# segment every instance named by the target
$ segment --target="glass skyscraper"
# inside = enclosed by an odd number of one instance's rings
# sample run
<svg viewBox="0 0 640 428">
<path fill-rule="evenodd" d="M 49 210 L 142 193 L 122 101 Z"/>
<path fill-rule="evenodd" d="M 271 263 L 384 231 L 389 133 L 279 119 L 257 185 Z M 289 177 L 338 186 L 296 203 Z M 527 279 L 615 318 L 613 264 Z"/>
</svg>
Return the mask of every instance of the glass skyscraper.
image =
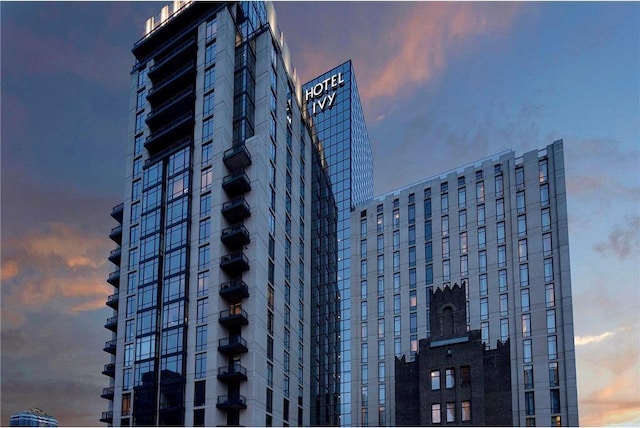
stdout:
<svg viewBox="0 0 640 428">
<path fill-rule="evenodd" d="M 314 425 L 351 425 L 351 328 L 350 324 L 351 306 L 350 280 L 351 274 L 351 241 L 350 220 L 352 208 L 373 198 L 372 154 L 351 61 L 347 61 L 303 85 L 303 101 L 314 139 L 320 148 L 320 155 L 327 169 L 337 213 L 336 233 L 337 237 L 337 283 L 336 310 L 329 326 L 337 326 L 337 332 L 326 328 L 327 318 L 312 321 L 312 340 L 320 344 L 337 336 L 338 342 L 337 355 L 329 353 L 321 346 L 312 349 L 312 388 L 311 409 Z M 332 338 L 319 337 L 328 332 Z M 332 292 L 332 288 L 321 288 Z M 334 363 L 333 358 L 337 358 L 338 364 Z"/>
</svg>

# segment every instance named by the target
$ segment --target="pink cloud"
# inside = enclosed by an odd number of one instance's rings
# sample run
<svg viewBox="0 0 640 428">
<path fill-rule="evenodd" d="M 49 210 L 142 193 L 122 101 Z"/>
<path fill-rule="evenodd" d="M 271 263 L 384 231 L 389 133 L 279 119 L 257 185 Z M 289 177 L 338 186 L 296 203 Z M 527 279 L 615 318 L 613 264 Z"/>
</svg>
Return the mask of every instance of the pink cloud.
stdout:
<svg viewBox="0 0 640 428">
<path fill-rule="evenodd" d="M 619 259 L 624 260 L 630 258 L 637 258 L 640 245 L 640 216 L 627 217 L 624 225 L 616 225 L 607 238 L 606 241 L 597 243 L 594 248 L 598 253 L 605 254 L 611 253 Z"/>
</svg>

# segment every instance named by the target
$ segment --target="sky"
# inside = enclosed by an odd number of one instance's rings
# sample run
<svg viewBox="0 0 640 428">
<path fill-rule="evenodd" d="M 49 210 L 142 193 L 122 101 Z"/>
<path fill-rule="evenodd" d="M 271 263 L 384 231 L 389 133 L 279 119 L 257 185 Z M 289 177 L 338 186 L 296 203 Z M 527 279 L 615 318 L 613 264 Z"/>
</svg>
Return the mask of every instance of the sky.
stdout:
<svg viewBox="0 0 640 428">
<path fill-rule="evenodd" d="M 375 195 L 509 149 L 519 154 L 544 147 L 558 139 L 564 140 L 580 423 L 591 426 L 640 426 L 640 117 L 640 3 L 495 3 L 277 2 L 275 11 L 302 83 L 352 58 L 373 151 Z M 108 214 L 124 198 L 130 69 L 135 61 L 129 49 L 141 37 L 147 17 L 158 15 L 163 3 L 0 2 L 1 257 L 0 425 L 8 424 L 10 414 L 36 406 L 57 417 L 62 425 L 104 425 L 97 422 L 108 403 L 99 396 L 109 379 L 100 373 L 110 357 L 101 349 L 111 333 L 103 325 L 112 312 L 104 303 L 114 289 L 105 280 L 114 267 L 106 258 L 115 245 L 107 236 L 116 223 Z"/>
</svg>

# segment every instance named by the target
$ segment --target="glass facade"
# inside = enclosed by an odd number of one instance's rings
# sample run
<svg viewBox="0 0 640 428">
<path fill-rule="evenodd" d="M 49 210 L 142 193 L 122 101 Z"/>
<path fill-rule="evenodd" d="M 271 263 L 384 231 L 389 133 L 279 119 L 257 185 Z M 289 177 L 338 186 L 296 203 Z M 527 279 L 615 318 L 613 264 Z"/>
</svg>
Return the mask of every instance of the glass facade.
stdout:
<svg viewBox="0 0 640 428">
<path fill-rule="evenodd" d="M 351 268 L 351 244 L 350 217 L 352 208 L 371 199 L 373 195 L 372 155 L 351 62 L 348 61 L 303 85 L 302 94 L 307 116 L 312 128 L 313 137 L 320 150 L 321 161 L 327 171 L 336 208 L 337 268 L 335 280 L 337 285 L 336 311 L 328 321 L 324 319 L 314 323 L 313 327 L 319 331 L 327 331 L 326 323 L 332 324 L 339 315 L 337 323 L 339 341 L 337 366 L 330 366 L 333 356 L 327 357 L 318 350 L 318 358 L 311 362 L 317 366 L 312 368 L 312 396 L 311 400 L 312 424 L 321 425 L 351 425 L 351 402 L 352 398 L 351 381 L 351 298 L 350 286 Z M 336 333 L 330 330 L 330 336 L 335 337 Z M 335 281 L 332 276 L 327 282 Z"/>
</svg>

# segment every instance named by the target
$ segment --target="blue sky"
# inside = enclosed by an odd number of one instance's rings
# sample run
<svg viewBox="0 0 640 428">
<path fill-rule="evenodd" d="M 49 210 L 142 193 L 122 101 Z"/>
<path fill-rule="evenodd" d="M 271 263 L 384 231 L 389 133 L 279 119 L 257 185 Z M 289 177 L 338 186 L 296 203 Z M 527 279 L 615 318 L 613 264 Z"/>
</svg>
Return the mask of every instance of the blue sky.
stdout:
<svg viewBox="0 0 640 428">
<path fill-rule="evenodd" d="M 510 148 L 519 153 L 544 147 L 560 137 L 564 140 L 568 196 L 572 278 L 581 425 L 640 425 L 640 334 L 640 293 L 640 3 L 308 3 L 278 2 L 275 7 L 301 81 L 309 80 L 349 58 L 353 60 L 373 150 L 376 195 Z M 104 281 L 112 267 L 106 258 L 114 245 L 106 236 L 115 223 L 109 216 L 111 207 L 123 199 L 131 46 L 142 34 L 146 18 L 158 14 L 163 3 L 1 3 L 1 129 L 2 283 L 1 423 L 7 423 L 10 413 L 38 405 L 66 425 L 94 425 L 108 403 L 99 396 L 108 379 L 99 373 L 109 357 L 101 349 L 110 334 L 102 327 L 110 312 L 103 303 L 113 289 Z"/>
</svg>

